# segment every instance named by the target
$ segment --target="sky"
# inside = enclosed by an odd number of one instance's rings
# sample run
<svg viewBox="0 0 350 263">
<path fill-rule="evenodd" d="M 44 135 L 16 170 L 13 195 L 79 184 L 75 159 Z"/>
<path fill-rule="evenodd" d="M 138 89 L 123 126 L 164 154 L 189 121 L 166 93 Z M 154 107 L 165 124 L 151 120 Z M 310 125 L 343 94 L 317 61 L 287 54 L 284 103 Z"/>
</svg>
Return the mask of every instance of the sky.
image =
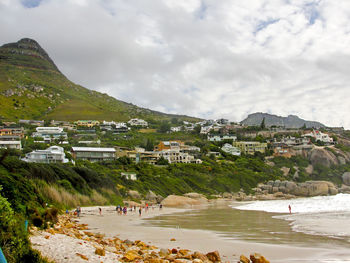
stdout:
<svg viewBox="0 0 350 263">
<path fill-rule="evenodd" d="M 45 49 L 63 74 L 74 82 L 87 88 L 106 93 L 118 99 L 151 109 L 168 113 L 182 114 L 209 119 L 226 118 L 232 121 L 241 121 L 250 113 L 265 112 L 282 116 L 293 114 L 307 120 L 319 121 L 329 126 L 343 126 L 350 129 L 350 0 L 229 0 L 223 1 L 209 0 L 0 0 L 0 45 L 17 41 L 25 37 L 33 38 Z"/>
</svg>

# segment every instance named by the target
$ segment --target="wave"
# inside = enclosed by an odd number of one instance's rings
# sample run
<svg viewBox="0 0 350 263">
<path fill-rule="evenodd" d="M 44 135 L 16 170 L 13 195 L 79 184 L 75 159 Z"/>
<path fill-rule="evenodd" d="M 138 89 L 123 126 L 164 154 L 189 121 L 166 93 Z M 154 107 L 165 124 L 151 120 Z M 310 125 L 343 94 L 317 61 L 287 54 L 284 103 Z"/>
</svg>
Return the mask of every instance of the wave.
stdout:
<svg viewBox="0 0 350 263">
<path fill-rule="evenodd" d="M 232 208 L 242 210 L 250 210 L 263 211 L 273 213 L 289 213 L 288 206 L 290 205 L 292 209 L 292 213 L 315 213 L 338 212 L 350 212 L 350 194 L 338 194 L 333 196 L 321 196 L 305 198 L 300 198 L 288 200 L 278 200 L 264 201 L 244 202 L 244 204 L 236 206 L 231 206 Z"/>
</svg>

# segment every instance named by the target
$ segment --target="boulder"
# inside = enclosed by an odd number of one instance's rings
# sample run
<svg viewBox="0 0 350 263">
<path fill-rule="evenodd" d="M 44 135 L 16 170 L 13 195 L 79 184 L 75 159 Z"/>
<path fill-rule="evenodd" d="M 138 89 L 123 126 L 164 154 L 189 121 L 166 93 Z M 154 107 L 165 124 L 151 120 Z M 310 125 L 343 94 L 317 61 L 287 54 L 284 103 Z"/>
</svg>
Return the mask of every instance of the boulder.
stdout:
<svg viewBox="0 0 350 263">
<path fill-rule="evenodd" d="M 222 194 L 222 197 L 228 199 L 232 199 L 233 197 L 233 195 L 231 193 L 225 192 Z"/>
<path fill-rule="evenodd" d="M 162 205 L 170 207 L 190 207 L 193 205 L 198 205 L 202 204 L 207 203 L 207 200 L 205 199 L 194 199 L 187 197 L 174 195 L 170 195 L 164 199 L 161 203 Z"/>
<path fill-rule="evenodd" d="M 350 186 L 350 172 L 345 172 L 342 176 L 343 184 L 348 185 L 346 186 Z"/>
<path fill-rule="evenodd" d="M 221 259 L 218 251 L 213 251 L 215 252 L 210 252 L 206 254 L 206 256 L 210 261 L 214 263 L 221 262 Z"/>
<path fill-rule="evenodd" d="M 332 165 L 338 165 L 339 163 L 338 159 L 337 158 L 332 152 L 327 150 L 323 148 L 314 148 L 309 152 L 308 157 L 310 161 L 313 166 L 318 165 L 323 165 L 329 167 Z"/>
<path fill-rule="evenodd" d="M 266 258 L 261 255 L 257 253 L 252 254 L 250 255 L 250 259 L 252 262 L 253 263 L 270 263 Z"/>
<path fill-rule="evenodd" d="M 313 173 L 313 167 L 310 163 L 305 169 L 306 173 L 311 174 Z"/>
<path fill-rule="evenodd" d="M 241 255 L 240 258 L 240 262 L 243 263 L 250 263 L 250 259 L 249 259 L 243 255 Z"/>
<path fill-rule="evenodd" d="M 285 189 L 286 193 L 291 193 L 297 188 L 297 184 L 295 182 L 287 181 L 285 185 L 286 191 Z"/>
<path fill-rule="evenodd" d="M 203 195 L 198 193 L 187 193 L 183 195 L 186 197 L 188 197 L 194 199 L 201 199 L 205 198 L 205 199 L 207 198 Z"/>
<path fill-rule="evenodd" d="M 147 194 L 146 196 L 146 200 L 153 202 L 156 202 L 157 200 L 157 195 L 150 190 Z"/>
<path fill-rule="evenodd" d="M 137 199 L 141 199 L 141 196 L 139 192 L 135 190 L 130 190 L 129 189 L 128 194 L 131 198 Z"/>
</svg>

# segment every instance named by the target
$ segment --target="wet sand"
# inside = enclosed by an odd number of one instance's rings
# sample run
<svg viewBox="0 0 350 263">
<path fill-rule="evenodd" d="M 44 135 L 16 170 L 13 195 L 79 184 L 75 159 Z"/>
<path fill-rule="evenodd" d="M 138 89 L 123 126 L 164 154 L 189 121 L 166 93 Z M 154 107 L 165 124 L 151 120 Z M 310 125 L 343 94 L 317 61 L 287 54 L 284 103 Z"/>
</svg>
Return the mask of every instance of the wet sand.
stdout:
<svg viewBox="0 0 350 263">
<path fill-rule="evenodd" d="M 350 262 L 350 257 L 348 251 L 332 245 L 327 248 L 323 247 L 304 246 L 303 247 L 292 244 L 273 244 L 263 243 L 241 240 L 239 236 L 234 239 L 230 239 L 213 231 L 203 230 L 193 230 L 181 228 L 170 228 L 154 226 L 150 226 L 144 219 L 160 216 L 160 215 L 184 213 L 180 217 L 186 217 L 187 211 L 190 215 L 190 210 L 163 207 L 162 211 L 156 208 L 152 211 L 151 207 L 147 213 L 143 212 L 141 217 L 135 212 L 128 212 L 127 216 L 117 214 L 114 207 L 103 207 L 102 215 L 99 215 L 97 206 L 94 208 L 83 208 L 80 223 L 88 224 L 91 231 L 95 232 L 104 233 L 108 237 L 117 236 L 122 239 L 141 240 L 162 248 L 183 248 L 204 253 L 216 250 L 220 251 L 223 261 L 236 262 L 241 254 L 248 256 L 252 253 L 259 253 L 263 255 L 272 262 Z M 177 241 L 170 241 L 173 237 Z"/>
</svg>

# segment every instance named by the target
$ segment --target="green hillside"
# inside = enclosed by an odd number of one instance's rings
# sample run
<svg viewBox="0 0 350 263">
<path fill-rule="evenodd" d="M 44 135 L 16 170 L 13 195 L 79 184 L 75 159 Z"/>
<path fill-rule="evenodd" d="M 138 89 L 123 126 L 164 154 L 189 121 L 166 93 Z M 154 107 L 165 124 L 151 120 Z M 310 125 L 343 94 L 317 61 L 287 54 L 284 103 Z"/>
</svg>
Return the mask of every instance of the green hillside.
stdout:
<svg viewBox="0 0 350 263">
<path fill-rule="evenodd" d="M 134 105 L 116 99 L 105 94 L 90 90 L 73 83 L 64 76 L 59 70 L 46 52 L 40 46 L 36 41 L 29 39 L 22 39 L 15 43 L 6 44 L 0 47 L 0 115 L 1 119 L 15 121 L 19 119 L 49 119 L 73 121 L 80 119 L 87 119 L 108 120 L 125 121 L 135 117 L 147 119 L 153 119 L 158 120 L 176 117 L 182 120 L 199 120 L 196 118 L 185 116 L 166 114 L 138 107 Z"/>
</svg>

